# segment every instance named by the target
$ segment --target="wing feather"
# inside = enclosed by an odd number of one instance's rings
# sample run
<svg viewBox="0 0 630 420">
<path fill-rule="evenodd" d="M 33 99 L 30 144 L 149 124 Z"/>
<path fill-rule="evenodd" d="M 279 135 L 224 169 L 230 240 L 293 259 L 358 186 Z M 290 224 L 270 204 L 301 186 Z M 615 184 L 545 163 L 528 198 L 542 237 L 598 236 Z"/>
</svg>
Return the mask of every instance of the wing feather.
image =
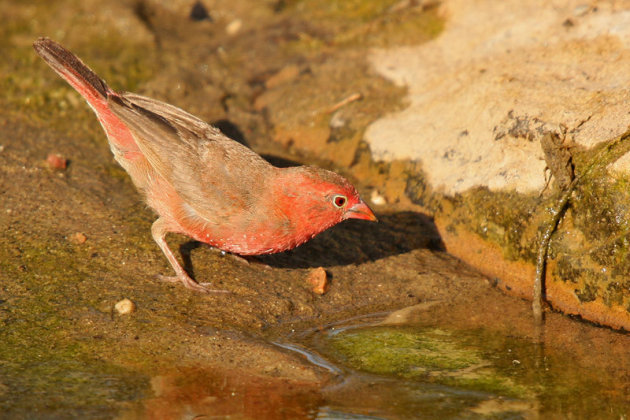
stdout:
<svg viewBox="0 0 630 420">
<path fill-rule="evenodd" d="M 171 105 L 135 94 L 125 94 L 120 97 L 113 96 L 109 98 L 110 109 L 129 127 L 138 146 L 156 172 L 174 187 L 184 202 L 206 221 L 215 224 L 229 223 L 232 217 L 247 219 L 256 211 L 257 204 L 273 172 L 274 168 L 249 148 L 225 136 L 217 129 L 186 112 Z"/>
</svg>

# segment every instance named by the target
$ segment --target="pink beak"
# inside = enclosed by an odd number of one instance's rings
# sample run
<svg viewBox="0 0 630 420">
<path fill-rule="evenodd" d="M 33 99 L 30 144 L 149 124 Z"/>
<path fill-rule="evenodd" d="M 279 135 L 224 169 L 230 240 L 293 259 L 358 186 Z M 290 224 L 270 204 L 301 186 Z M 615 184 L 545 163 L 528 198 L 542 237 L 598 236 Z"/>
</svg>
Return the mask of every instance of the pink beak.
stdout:
<svg viewBox="0 0 630 420">
<path fill-rule="evenodd" d="M 346 212 L 346 218 L 349 219 L 351 218 L 358 219 L 373 221 L 377 222 L 378 220 L 370 208 L 361 200 L 358 203 L 349 208 Z"/>
</svg>

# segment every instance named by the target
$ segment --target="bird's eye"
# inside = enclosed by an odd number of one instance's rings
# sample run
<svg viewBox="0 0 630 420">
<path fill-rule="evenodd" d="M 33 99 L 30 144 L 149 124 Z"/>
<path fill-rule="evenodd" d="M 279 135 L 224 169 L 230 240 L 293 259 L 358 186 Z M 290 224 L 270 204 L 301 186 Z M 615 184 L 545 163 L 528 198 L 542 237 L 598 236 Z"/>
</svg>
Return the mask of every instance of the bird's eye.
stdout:
<svg viewBox="0 0 630 420">
<path fill-rule="evenodd" d="M 333 198 L 333 204 L 338 208 L 342 208 L 346 205 L 347 201 L 347 199 L 345 196 L 341 195 L 335 195 Z"/>
</svg>

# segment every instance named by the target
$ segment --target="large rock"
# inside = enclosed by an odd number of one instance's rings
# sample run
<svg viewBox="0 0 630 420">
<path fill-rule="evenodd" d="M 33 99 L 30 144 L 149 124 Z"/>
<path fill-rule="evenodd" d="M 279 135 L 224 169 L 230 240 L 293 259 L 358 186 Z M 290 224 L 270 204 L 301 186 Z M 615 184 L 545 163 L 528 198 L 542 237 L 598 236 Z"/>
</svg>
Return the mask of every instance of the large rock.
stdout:
<svg viewBox="0 0 630 420">
<path fill-rule="evenodd" d="M 445 0 L 440 8 L 447 20 L 444 32 L 437 39 L 418 46 L 375 50 L 369 60 L 381 75 L 408 89 L 408 108 L 373 122 L 364 135 L 374 158 L 384 162 L 411 161 L 416 171 L 407 181 L 407 195 L 433 213 L 448 250 L 488 273 L 505 289 L 530 297 L 539 233 L 548 218 L 547 211 L 571 181 L 574 167 L 580 179 L 571 198 L 568 211 L 553 238 L 547 275 L 547 299 L 557 308 L 609 326 L 630 329 L 629 234 L 627 181 L 630 161 L 624 136 L 630 124 L 630 11 L 623 7 L 627 2 L 528 1 Z M 547 189 L 549 173 L 555 175 L 555 182 Z"/>
</svg>

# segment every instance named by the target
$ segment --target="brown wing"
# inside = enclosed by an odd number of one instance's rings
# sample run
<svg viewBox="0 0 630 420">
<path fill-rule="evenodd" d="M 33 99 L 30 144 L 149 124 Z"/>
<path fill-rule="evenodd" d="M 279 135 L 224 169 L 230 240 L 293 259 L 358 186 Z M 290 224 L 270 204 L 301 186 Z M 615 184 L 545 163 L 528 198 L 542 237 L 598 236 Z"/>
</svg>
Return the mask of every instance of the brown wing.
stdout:
<svg viewBox="0 0 630 420">
<path fill-rule="evenodd" d="M 222 224 L 228 222 L 231 217 L 247 217 L 246 213 L 252 212 L 273 171 L 273 167 L 248 148 L 222 134 L 219 130 L 178 108 L 152 99 L 132 94 L 125 94 L 121 97 L 110 97 L 109 104 L 111 109 L 130 129 L 140 149 L 154 169 L 173 186 L 180 196 L 194 211 L 198 216 L 211 223 Z"/>
</svg>

